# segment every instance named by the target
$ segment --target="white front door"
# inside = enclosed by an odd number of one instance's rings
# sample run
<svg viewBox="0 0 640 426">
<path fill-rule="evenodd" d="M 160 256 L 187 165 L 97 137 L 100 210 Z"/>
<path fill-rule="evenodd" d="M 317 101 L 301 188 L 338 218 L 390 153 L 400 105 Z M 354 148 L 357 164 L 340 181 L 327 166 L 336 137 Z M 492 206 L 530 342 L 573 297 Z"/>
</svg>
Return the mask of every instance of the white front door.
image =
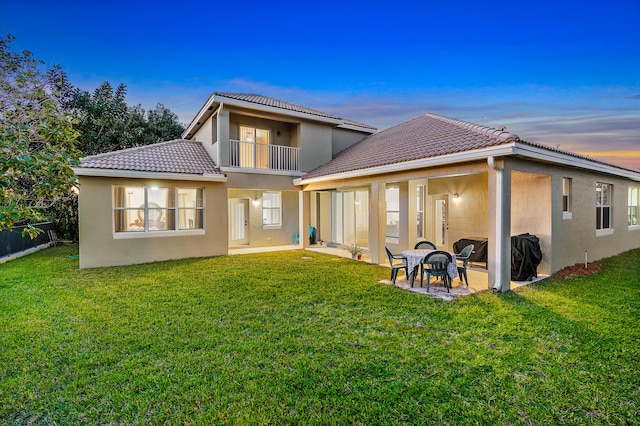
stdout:
<svg viewBox="0 0 640 426">
<path fill-rule="evenodd" d="M 248 245 L 249 241 L 249 199 L 229 199 L 229 215 L 230 219 L 229 223 L 230 227 L 229 234 L 230 245 Z"/>
</svg>

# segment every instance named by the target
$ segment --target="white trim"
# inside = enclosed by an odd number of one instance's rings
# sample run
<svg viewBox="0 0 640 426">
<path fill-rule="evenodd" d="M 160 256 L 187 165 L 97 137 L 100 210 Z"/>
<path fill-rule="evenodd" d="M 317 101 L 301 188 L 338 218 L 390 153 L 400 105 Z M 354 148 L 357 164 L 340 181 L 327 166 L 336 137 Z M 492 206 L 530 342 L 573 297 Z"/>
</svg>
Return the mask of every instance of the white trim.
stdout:
<svg viewBox="0 0 640 426">
<path fill-rule="evenodd" d="M 288 171 L 268 169 L 244 168 L 240 167 L 236 167 L 222 166 L 221 171 L 225 173 L 261 174 L 272 175 L 295 176 L 303 176 L 305 172 Z"/>
<path fill-rule="evenodd" d="M 611 235 L 615 234 L 614 233 L 614 229 L 612 228 L 605 228 L 607 229 L 602 229 L 596 230 L 596 237 Z"/>
<path fill-rule="evenodd" d="M 113 239 L 127 239 L 146 238 L 169 237 L 181 237 L 196 236 L 205 235 L 206 232 L 205 229 L 195 229 L 191 230 L 176 230 L 154 231 L 149 231 L 145 232 L 141 231 L 119 232 L 113 232 Z"/>
<path fill-rule="evenodd" d="M 640 231 L 640 225 L 629 225 L 628 227 L 628 231 Z"/>
<path fill-rule="evenodd" d="M 502 227 L 503 217 L 503 173 L 504 169 L 501 166 L 497 165 L 493 156 L 489 156 L 487 159 L 487 164 L 496 172 L 495 183 L 495 208 L 496 208 L 494 221 L 495 223 L 495 229 L 494 240 L 490 243 L 495 245 L 495 251 L 496 259 L 492 266 L 495 272 L 495 282 L 492 288 L 497 291 L 502 291 L 503 284 L 502 281 L 502 247 L 503 231 Z"/>
<path fill-rule="evenodd" d="M 482 159 L 483 160 L 490 156 L 499 156 L 512 155 L 514 152 L 514 143 L 511 143 L 495 147 L 485 148 L 457 153 L 415 160 L 368 168 L 305 179 L 304 177 L 294 180 L 293 184 L 297 186 L 320 182 L 381 174 L 442 165 L 452 164 Z"/>
<path fill-rule="evenodd" d="M 367 127 L 362 127 L 351 124 L 344 123 L 339 125 L 338 124 L 337 128 L 351 130 L 369 133 L 373 134 L 377 133 L 377 129 L 375 129 Z"/>
<path fill-rule="evenodd" d="M 194 117 L 180 137 L 184 139 L 193 132 L 195 133 L 196 126 L 201 126 L 203 121 L 209 118 L 209 115 L 204 119 L 205 113 L 209 111 L 209 107 L 215 102 L 215 96 L 212 94 Z"/>
<path fill-rule="evenodd" d="M 204 120 L 208 119 L 207 113 L 211 104 L 218 103 L 272 114 L 300 119 L 329 123 L 337 126 L 369 133 L 375 133 L 377 130 L 352 125 L 344 123 L 344 119 L 327 117 L 320 115 L 290 110 L 285 108 L 274 107 L 253 102 L 239 100 L 218 95 L 211 95 L 199 111 L 183 133 L 181 137 L 185 138 L 195 133 L 202 124 Z"/>
<path fill-rule="evenodd" d="M 591 159 L 577 157 L 560 152 L 551 151 L 516 142 L 514 148 L 513 155 L 521 155 L 530 158 L 560 164 L 564 166 L 569 166 L 623 177 L 640 182 L 640 171 L 636 172 L 604 163 L 601 163 Z"/>
<path fill-rule="evenodd" d="M 567 220 L 572 219 L 572 212 L 570 211 L 563 211 L 563 219 Z"/>
<path fill-rule="evenodd" d="M 583 169 L 624 177 L 636 181 L 640 181 L 640 173 L 588 159 L 578 158 L 574 156 L 531 146 L 518 142 L 512 142 L 507 144 L 433 157 L 361 169 L 306 179 L 302 177 L 293 181 L 296 186 L 328 181 L 368 176 L 379 174 L 404 171 L 420 168 L 451 164 L 461 162 L 485 159 L 490 156 L 494 157 L 512 155 L 519 155 L 537 160 Z"/>
<path fill-rule="evenodd" d="M 227 182 L 227 177 L 222 174 L 190 174 L 172 173 L 158 172 L 136 171 L 113 169 L 103 169 L 76 167 L 71 168 L 77 176 L 83 176 L 107 177 L 122 178 L 151 179 L 198 181 L 223 182 Z"/>
</svg>

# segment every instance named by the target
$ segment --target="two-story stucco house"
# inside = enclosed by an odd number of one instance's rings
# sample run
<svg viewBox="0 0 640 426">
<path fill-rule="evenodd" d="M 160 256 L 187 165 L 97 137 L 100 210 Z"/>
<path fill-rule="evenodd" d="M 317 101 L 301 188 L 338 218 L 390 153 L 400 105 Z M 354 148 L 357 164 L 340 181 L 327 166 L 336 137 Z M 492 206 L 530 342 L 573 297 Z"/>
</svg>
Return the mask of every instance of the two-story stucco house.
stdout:
<svg viewBox="0 0 640 426">
<path fill-rule="evenodd" d="M 80 219 L 80 268 L 130 264 L 179 258 L 221 255 L 239 247 L 264 248 L 292 246 L 308 234 L 303 225 L 302 191 L 292 180 L 329 161 L 338 153 L 375 132 L 373 127 L 312 109 L 260 95 L 232 93 L 213 93 L 183 133 L 184 139 L 86 157 L 75 171 L 80 179 L 79 213 Z"/>
<path fill-rule="evenodd" d="M 562 150 L 528 142 L 511 133 L 428 113 L 380 132 L 370 126 L 275 99 L 252 94 L 214 93 L 195 116 L 180 140 L 88 157 L 75 170 L 80 179 L 80 264 L 82 268 L 226 254 L 238 248 L 290 248 L 299 235 L 299 247 L 309 246 L 308 227 L 317 229 L 318 239 L 337 244 L 356 244 L 369 250 L 372 263 L 386 264 L 385 246 L 396 252 L 410 247 L 424 238 L 451 252 L 453 242 L 467 237 L 487 240 L 488 287 L 510 290 L 511 236 L 526 232 L 538 236 L 544 257 L 538 272 L 547 275 L 584 260 L 585 252 L 591 261 L 640 247 L 639 199 L 640 170 L 626 168 Z"/>
</svg>

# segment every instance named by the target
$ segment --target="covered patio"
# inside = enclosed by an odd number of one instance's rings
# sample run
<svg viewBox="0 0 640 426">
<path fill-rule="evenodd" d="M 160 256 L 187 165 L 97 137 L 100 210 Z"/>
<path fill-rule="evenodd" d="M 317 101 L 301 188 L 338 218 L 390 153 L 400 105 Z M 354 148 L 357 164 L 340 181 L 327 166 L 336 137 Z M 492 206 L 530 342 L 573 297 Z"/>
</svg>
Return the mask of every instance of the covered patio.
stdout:
<svg viewBox="0 0 640 426">
<path fill-rule="evenodd" d="M 448 293 L 442 282 L 432 281 L 428 293 L 425 282 L 421 288 L 418 279 L 415 283 L 411 288 L 408 278 L 404 276 L 404 273 L 400 273 L 396 281 L 395 286 L 403 290 L 439 298 L 446 300 L 452 300 L 458 297 L 474 294 L 481 291 L 487 291 L 489 280 L 488 271 L 485 267 L 478 265 L 471 265 L 467 267 L 468 287 L 460 281 L 459 277 L 454 279 L 452 283 L 452 287 Z M 307 250 L 339 257 L 346 258 L 350 258 L 351 254 L 344 248 L 315 245 L 307 248 Z M 545 274 L 539 274 L 537 278 L 526 282 L 511 281 L 510 289 L 513 289 L 539 281 L 549 277 Z M 370 254 L 364 250 L 361 261 L 371 262 Z M 380 281 L 380 283 L 392 285 L 391 279 L 387 278 Z M 388 263 L 381 263 L 382 266 L 389 266 Z"/>
</svg>

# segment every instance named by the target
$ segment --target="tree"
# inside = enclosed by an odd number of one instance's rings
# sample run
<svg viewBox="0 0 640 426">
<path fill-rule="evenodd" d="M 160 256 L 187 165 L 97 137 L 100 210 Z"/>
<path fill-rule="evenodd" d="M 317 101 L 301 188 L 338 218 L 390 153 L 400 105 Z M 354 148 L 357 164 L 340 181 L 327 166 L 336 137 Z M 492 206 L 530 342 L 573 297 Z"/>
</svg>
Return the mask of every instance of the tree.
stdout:
<svg viewBox="0 0 640 426">
<path fill-rule="evenodd" d="M 157 103 L 155 109 L 151 110 L 147 112 L 147 130 L 146 135 L 150 143 L 175 139 L 180 137 L 186 128 L 179 122 L 177 115 L 172 112 L 161 103 Z"/>
<path fill-rule="evenodd" d="M 70 166 L 75 165 L 81 154 L 75 146 L 78 133 L 74 128 L 72 115 L 64 111 L 61 104 L 62 94 L 59 90 L 66 77 L 59 66 L 44 71 L 44 62 L 35 58 L 29 50 L 18 53 L 10 51 L 10 43 L 16 39 L 9 34 L 6 39 L 0 38 L 0 230 L 19 224 L 27 224 L 24 234 L 34 236 L 41 231 L 32 224 L 41 219 L 47 208 L 69 196 L 71 189 L 78 182 Z"/>
<path fill-rule="evenodd" d="M 158 103 L 155 108 L 147 113 L 139 104 L 129 108 L 125 101 L 126 88 L 122 83 L 114 90 L 109 82 L 104 82 L 92 93 L 76 90 L 66 102 L 67 109 L 75 114 L 78 119 L 77 129 L 80 133 L 78 146 L 85 155 L 92 155 L 122 149 L 151 144 L 180 137 L 185 128 L 179 122 L 177 116 L 162 104 Z"/>
</svg>

